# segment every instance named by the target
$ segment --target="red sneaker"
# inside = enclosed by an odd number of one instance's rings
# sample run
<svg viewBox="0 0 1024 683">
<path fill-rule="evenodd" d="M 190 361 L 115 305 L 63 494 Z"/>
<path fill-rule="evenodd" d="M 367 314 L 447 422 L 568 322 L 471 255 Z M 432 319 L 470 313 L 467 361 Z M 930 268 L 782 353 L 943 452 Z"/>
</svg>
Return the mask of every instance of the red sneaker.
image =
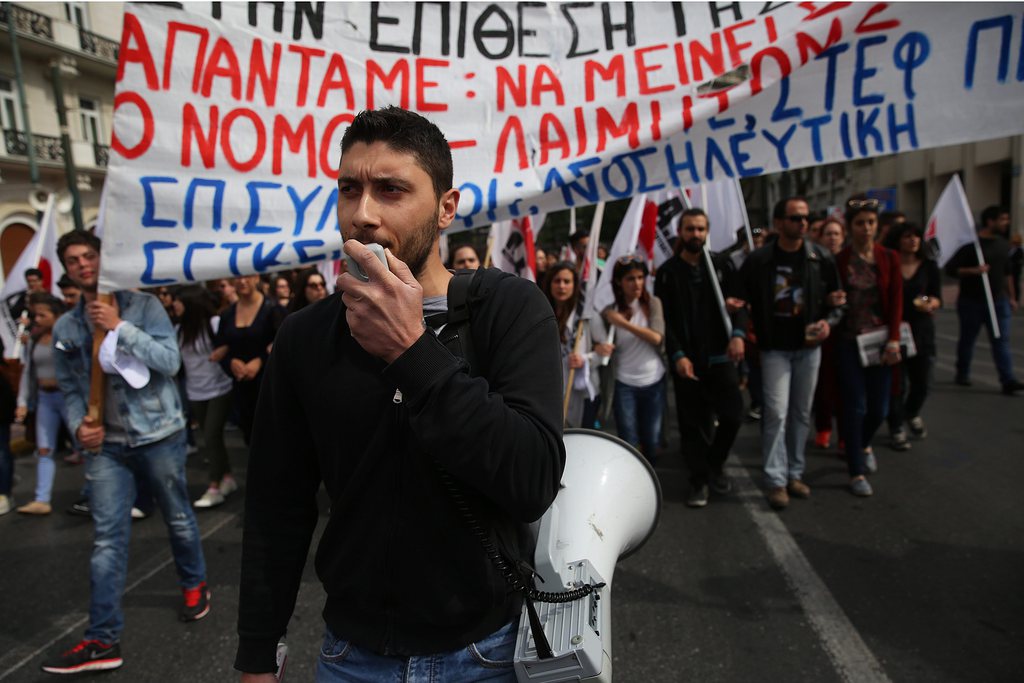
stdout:
<svg viewBox="0 0 1024 683">
<path fill-rule="evenodd" d="M 199 586 L 187 589 L 183 589 L 184 602 L 181 608 L 179 615 L 180 620 L 184 622 L 191 622 L 200 620 L 209 613 L 211 593 L 207 588 L 207 584 L 203 582 Z"/>
<path fill-rule="evenodd" d="M 821 430 L 816 432 L 815 441 L 815 446 L 820 449 L 826 449 L 829 447 L 831 439 L 831 430 Z"/>
</svg>

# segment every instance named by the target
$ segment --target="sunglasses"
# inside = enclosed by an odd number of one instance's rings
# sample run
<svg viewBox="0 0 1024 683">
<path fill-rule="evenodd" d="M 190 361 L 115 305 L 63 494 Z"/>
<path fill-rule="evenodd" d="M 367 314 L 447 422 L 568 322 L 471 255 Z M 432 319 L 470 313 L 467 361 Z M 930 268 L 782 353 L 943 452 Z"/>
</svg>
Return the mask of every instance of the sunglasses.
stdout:
<svg viewBox="0 0 1024 683">
<path fill-rule="evenodd" d="M 325 289 L 326 287 L 324 283 L 320 282 L 308 282 L 305 287 L 311 287 L 319 289 Z"/>
<path fill-rule="evenodd" d="M 799 223 L 806 222 L 810 220 L 810 216 L 806 214 L 795 214 L 787 216 L 788 220 L 794 223 Z"/>
<path fill-rule="evenodd" d="M 852 199 L 846 202 L 846 206 L 851 209 L 868 209 L 877 210 L 879 206 L 879 200 L 870 198 L 865 199 Z"/>
<path fill-rule="evenodd" d="M 632 265 L 646 265 L 645 262 L 635 255 L 630 254 L 619 257 L 615 262 L 623 266 Z"/>
</svg>

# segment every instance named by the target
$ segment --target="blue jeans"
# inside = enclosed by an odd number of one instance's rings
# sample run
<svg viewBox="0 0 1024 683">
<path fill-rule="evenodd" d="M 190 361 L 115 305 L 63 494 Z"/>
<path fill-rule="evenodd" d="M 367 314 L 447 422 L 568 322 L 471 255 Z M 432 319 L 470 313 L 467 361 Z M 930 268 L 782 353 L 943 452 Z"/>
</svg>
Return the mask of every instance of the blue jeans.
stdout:
<svg viewBox="0 0 1024 683">
<path fill-rule="evenodd" d="M 957 348 L 956 370 L 958 377 L 968 378 L 975 344 L 983 324 L 988 332 L 992 355 L 1001 384 L 1005 385 L 1015 381 L 1010 350 L 1010 327 L 1012 311 L 1009 300 L 1006 296 L 995 299 L 994 304 L 1000 335 L 999 339 L 993 339 L 993 330 L 986 301 L 966 298 L 961 296 L 956 303 L 959 321 L 959 338 Z"/>
<path fill-rule="evenodd" d="M 91 565 L 90 624 L 84 637 L 107 643 L 117 642 L 124 625 L 121 601 L 126 581 L 131 520 L 130 511 L 136 496 L 134 470 L 148 479 L 167 526 L 173 555 L 181 588 L 193 588 L 206 581 L 205 564 L 199 531 L 188 496 L 185 477 L 186 439 L 183 429 L 160 441 L 133 448 L 124 444 L 104 443 L 101 452 L 88 454 L 86 476 L 91 488 L 90 499 L 95 534 Z"/>
<path fill-rule="evenodd" d="M 13 481 L 13 457 L 10 448 L 10 424 L 0 424 L 0 495 L 10 495 Z M 4 381 L 1 377 L 0 381 Z"/>
<path fill-rule="evenodd" d="M 792 351 L 762 350 L 761 361 L 763 383 L 762 450 L 766 483 L 773 488 L 786 486 L 789 481 L 802 479 L 805 466 L 806 441 L 810 428 L 810 416 L 821 357 L 820 347 Z"/>
<path fill-rule="evenodd" d="M 478 681 L 516 683 L 513 662 L 519 621 L 514 621 L 478 642 L 452 652 L 410 657 L 395 657 L 383 656 L 356 646 L 326 630 L 317 669 L 316 682 L 321 683 L 433 683 L 437 681 L 448 683 L 472 683 Z"/>
<path fill-rule="evenodd" d="M 642 452 L 649 462 L 655 463 L 660 434 L 664 404 L 665 376 L 649 386 L 635 387 L 615 380 L 613 407 L 618 436 L 631 445 L 639 444 Z"/>
<path fill-rule="evenodd" d="M 862 367 L 856 341 L 841 339 L 837 345 L 837 359 L 838 385 L 842 393 L 842 437 L 845 442 L 849 475 L 853 477 L 867 474 L 863 450 L 869 446 L 873 436 L 888 414 L 891 384 L 892 369 L 888 366 L 878 366 Z"/>
<path fill-rule="evenodd" d="M 37 481 L 34 499 L 47 503 L 51 502 L 52 489 L 56 468 L 54 457 L 57 449 L 58 433 L 62 422 L 67 426 L 67 409 L 61 391 L 50 392 L 39 390 L 36 408 L 36 445 L 38 450 Z M 45 449 L 47 454 L 41 453 Z"/>
</svg>

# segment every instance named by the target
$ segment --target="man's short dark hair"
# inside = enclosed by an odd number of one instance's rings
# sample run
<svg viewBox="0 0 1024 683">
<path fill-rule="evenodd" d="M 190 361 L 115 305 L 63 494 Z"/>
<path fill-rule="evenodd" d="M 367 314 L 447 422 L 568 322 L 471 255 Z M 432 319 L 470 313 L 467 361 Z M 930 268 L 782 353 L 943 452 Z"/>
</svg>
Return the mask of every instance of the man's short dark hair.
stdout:
<svg viewBox="0 0 1024 683">
<path fill-rule="evenodd" d="M 774 205 L 772 215 L 773 220 L 781 220 L 787 217 L 787 206 L 790 201 L 801 201 L 809 205 L 809 203 L 804 196 L 795 195 L 782 198 Z"/>
<path fill-rule="evenodd" d="M 383 142 L 394 151 L 413 155 L 422 169 L 431 177 L 436 197 L 440 198 L 446 192 L 453 187 L 453 164 L 450 148 L 444 135 L 436 125 L 421 115 L 393 106 L 389 106 L 382 109 L 361 111 L 354 119 L 342 137 L 341 146 L 342 155 L 355 144 L 361 142 L 369 145 L 375 142 Z"/>
<path fill-rule="evenodd" d="M 902 222 L 906 221 L 906 216 L 904 212 L 900 211 L 884 211 L 879 214 L 878 219 L 879 226 L 892 226 L 898 222 Z"/>
<path fill-rule="evenodd" d="M 989 222 L 994 221 L 1004 214 L 1009 214 L 1009 210 L 1005 207 L 996 205 L 993 205 L 985 208 L 980 215 L 981 222 L 981 226 L 985 227 Z"/>
<path fill-rule="evenodd" d="M 578 230 L 575 232 L 570 234 L 568 237 L 570 245 L 576 246 L 581 240 L 585 238 L 589 238 L 590 234 L 589 230 Z"/>
<path fill-rule="evenodd" d="M 680 217 L 680 226 L 683 218 L 692 216 L 703 217 L 709 223 L 709 219 L 706 213 L 702 208 L 698 207 L 693 207 L 684 210 Z"/>
<path fill-rule="evenodd" d="M 80 289 L 79 285 L 72 281 L 66 273 L 62 275 L 57 284 L 58 288 L 63 289 L 71 288 Z"/>
<path fill-rule="evenodd" d="M 65 265 L 64 253 L 68 247 L 75 245 L 83 245 L 94 248 L 99 253 L 101 249 L 101 239 L 90 232 L 82 230 L 75 230 L 61 236 L 57 243 L 57 253 L 62 265 Z"/>
<path fill-rule="evenodd" d="M 23 273 L 25 278 L 32 277 L 32 276 L 37 277 L 41 279 L 44 277 L 43 273 L 40 269 L 36 268 L 28 268 Z"/>
</svg>

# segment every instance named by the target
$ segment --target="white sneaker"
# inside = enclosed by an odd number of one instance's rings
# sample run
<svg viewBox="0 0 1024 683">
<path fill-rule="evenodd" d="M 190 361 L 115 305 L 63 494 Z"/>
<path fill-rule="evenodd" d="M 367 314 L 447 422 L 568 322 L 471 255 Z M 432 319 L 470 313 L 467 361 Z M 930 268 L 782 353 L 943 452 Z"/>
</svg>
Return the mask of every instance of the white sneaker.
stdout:
<svg viewBox="0 0 1024 683">
<path fill-rule="evenodd" d="M 200 498 L 193 503 L 195 508 L 202 509 L 218 506 L 225 502 L 225 496 L 219 488 L 209 487 Z"/>
<path fill-rule="evenodd" d="M 238 485 L 236 480 L 230 476 L 226 476 L 221 480 L 219 490 L 225 497 L 238 490 Z"/>
<path fill-rule="evenodd" d="M 8 513 L 12 510 L 13 505 L 10 496 L 6 495 L 0 495 L 0 515 L 4 515 Z"/>
<path fill-rule="evenodd" d="M 147 513 L 143 512 L 140 508 L 133 506 L 131 509 L 131 520 L 142 520 L 148 517 Z"/>
</svg>

